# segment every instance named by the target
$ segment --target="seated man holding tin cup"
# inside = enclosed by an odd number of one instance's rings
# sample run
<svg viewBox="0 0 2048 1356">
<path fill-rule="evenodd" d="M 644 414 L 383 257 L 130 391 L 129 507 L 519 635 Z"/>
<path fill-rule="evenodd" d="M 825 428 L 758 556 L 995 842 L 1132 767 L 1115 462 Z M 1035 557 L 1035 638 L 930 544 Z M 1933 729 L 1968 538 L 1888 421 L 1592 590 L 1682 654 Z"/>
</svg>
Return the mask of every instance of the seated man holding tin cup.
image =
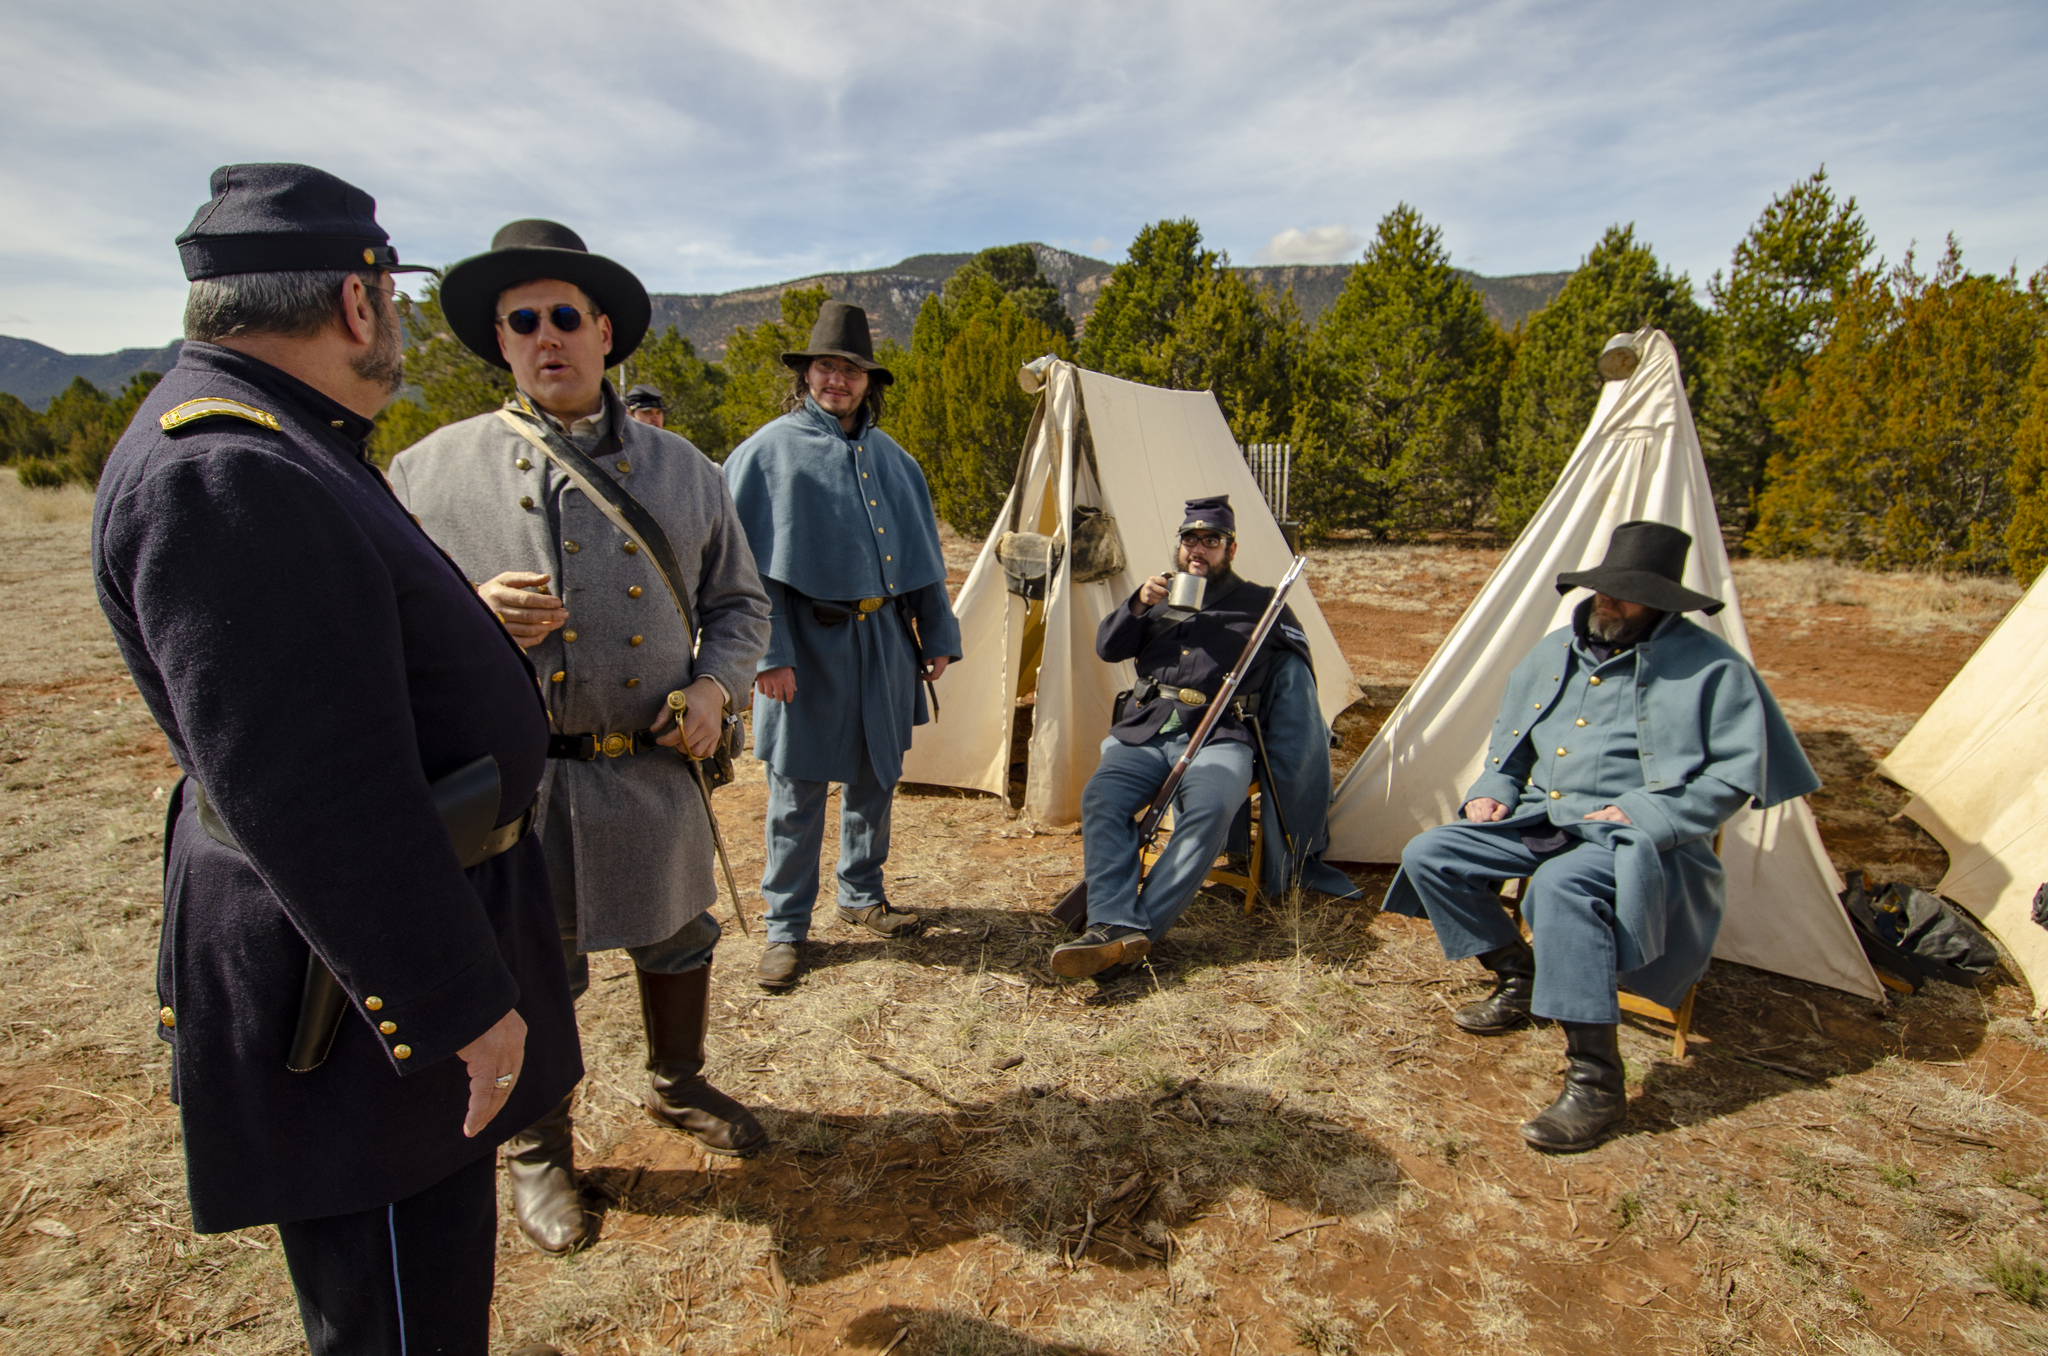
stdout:
<svg viewBox="0 0 2048 1356">
<path fill-rule="evenodd" d="M 1237 549 L 1234 513 L 1226 495 L 1187 500 L 1175 561 L 1178 573 L 1152 576 L 1099 626 L 1095 649 L 1104 662 L 1134 661 L 1139 681 L 1120 707 L 1082 801 L 1088 927 L 1080 937 L 1053 950 L 1051 968 L 1062 977 L 1112 979 L 1135 967 L 1183 914 L 1217 856 L 1253 778 L 1255 752 L 1235 699 L 1191 763 L 1174 799 L 1174 831 L 1149 875 L 1142 873 L 1137 816 L 1149 806 L 1186 748 L 1209 703 L 1252 639 L 1274 590 L 1242 580 L 1231 568 Z M 1308 641 L 1291 609 L 1284 608 L 1241 685 L 1238 700 L 1262 690 L 1277 660 L 1290 650 L 1309 663 Z"/>
</svg>

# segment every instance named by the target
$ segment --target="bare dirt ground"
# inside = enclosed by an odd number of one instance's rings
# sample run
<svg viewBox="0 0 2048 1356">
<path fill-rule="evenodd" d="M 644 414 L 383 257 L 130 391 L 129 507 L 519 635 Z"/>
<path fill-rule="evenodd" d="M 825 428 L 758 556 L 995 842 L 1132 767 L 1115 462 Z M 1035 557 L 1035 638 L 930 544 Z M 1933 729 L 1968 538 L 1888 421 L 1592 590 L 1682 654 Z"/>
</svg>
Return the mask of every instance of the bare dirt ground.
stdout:
<svg viewBox="0 0 2048 1356">
<path fill-rule="evenodd" d="M 1212 1353 L 1537 1351 L 2008 1352 L 2047 1350 L 2048 1042 L 2026 1019 L 2032 999 L 2008 974 L 1974 991 L 1936 985 L 1886 1005 L 1725 964 L 1702 984 L 1693 1049 L 1675 1062 L 1661 1030 L 1625 1027 L 1633 1110 L 1627 1131 L 1588 1155 L 1545 1159 L 1522 1148 L 1515 1127 L 1555 1091 L 1562 1043 L 1553 1029 L 1481 1041 L 1452 1029 L 1446 1009 L 1482 990 L 1474 967 L 1443 963 L 1426 926 L 1316 899 L 1244 915 L 1229 891 L 1199 900 L 1147 979 L 1104 991 L 1050 980 L 1041 910 L 1078 871 L 1078 837 L 1030 830 L 996 799 L 910 789 L 899 800 L 891 891 L 936 924 L 925 940 L 888 944 L 825 924 L 820 964 L 789 997 L 765 997 L 747 981 L 760 943 L 729 928 L 716 979 L 713 1079 L 762 1110 L 776 1148 L 747 1163 L 713 1159 L 638 1114 L 640 1035 L 625 957 L 595 956 L 578 1135 L 603 1241 L 576 1258 L 546 1260 L 503 1226 L 495 1338 L 504 1348 L 545 1337 L 574 1352 Z M 161 808 L 176 773 L 121 668 L 91 595 L 83 495 L 22 492 L 0 477 L 0 568 L 16 620 L 0 677 L 0 1349 L 34 1353 L 283 1352 L 301 1340 L 273 1231 L 191 1234 L 153 996 Z M 1943 854 L 1911 825 L 1887 822 L 1903 798 L 1872 769 L 2017 595 L 2011 585 L 1874 576 L 1828 567 L 1745 564 L 1738 571 L 1758 656 L 1830 785 L 1814 802 L 1837 865 L 1932 885 Z M 1367 692 L 1342 722 L 1351 758 L 1498 559 L 1487 550 L 1337 546 L 1317 553 L 1312 579 Z M 756 764 L 720 800 L 742 880 L 758 879 L 764 786 Z M 1376 901 L 1385 871 L 1354 872 Z"/>
</svg>

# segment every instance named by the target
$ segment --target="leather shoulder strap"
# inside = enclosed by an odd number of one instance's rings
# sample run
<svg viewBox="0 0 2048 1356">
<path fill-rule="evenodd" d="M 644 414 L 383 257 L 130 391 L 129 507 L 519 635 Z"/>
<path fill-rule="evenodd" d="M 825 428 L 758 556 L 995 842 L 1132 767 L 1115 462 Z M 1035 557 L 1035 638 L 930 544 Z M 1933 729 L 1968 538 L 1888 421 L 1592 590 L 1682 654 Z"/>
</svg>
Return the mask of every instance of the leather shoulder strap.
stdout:
<svg viewBox="0 0 2048 1356">
<path fill-rule="evenodd" d="M 536 448 L 601 510 L 608 520 L 647 551 L 684 620 L 694 648 L 696 632 L 694 613 L 683 585 L 679 560 L 669 539 L 657 520 L 597 463 L 540 416 L 525 416 L 506 407 L 496 412 L 509 427 Z M 622 410 L 612 410 L 613 420 L 624 417 Z"/>
</svg>

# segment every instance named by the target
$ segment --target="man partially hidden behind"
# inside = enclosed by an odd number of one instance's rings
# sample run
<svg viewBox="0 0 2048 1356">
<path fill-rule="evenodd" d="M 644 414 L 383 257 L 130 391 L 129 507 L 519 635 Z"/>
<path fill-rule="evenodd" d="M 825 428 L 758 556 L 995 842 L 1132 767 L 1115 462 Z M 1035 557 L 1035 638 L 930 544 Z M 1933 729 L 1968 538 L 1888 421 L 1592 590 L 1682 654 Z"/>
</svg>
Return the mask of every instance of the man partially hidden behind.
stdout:
<svg viewBox="0 0 2048 1356">
<path fill-rule="evenodd" d="M 712 958 L 721 928 L 707 910 L 715 903 L 714 844 L 703 794 L 678 745 L 700 755 L 713 751 L 730 694 L 745 691 L 768 639 L 767 602 L 719 469 L 683 438 L 627 417 L 604 369 L 628 357 L 644 336 L 651 306 L 639 279 L 617 262 L 589 253 L 576 233 L 551 221 L 517 221 L 500 230 L 490 250 L 450 268 L 439 296 L 452 331 L 477 355 L 513 373 L 517 389 L 504 408 L 438 430 L 393 460 L 390 479 L 398 495 L 465 571 L 539 666 L 554 731 L 538 814 L 572 995 L 589 987 L 588 952 L 623 947 L 633 960 L 648 1048 L 649 1113 L 717 1154 L 747 1155 L 767 1140 L 757 1119 L 703 1078 Z M 591 1236 L 574 1177 L 571 1102 L 567 1096 L 507 1145 L 506 1160 L 521 1229 L 545 1252 L 568 1252 Z M 538 445 L 564 438 L 649 514 L 674 551 L 690 621 L 680 613 L 651 546 L 616 528 Z M 687 715 L 678 730 L 665 699 L 676 688 L 687 693 Z"/>
<path fill-rule="evenodd" d="M 1102 747 L 1100 763 L 1084 791 L 1081 805 L 1089 924 L 1080 938 L 1053 948 L 1050 965 L 1059 976 L 1113 978 L 1143 959 L 1186 910 L 1218 854 L 1253 778 L 1254 753 L 1246 727 L 1233 708 L 1222 715 L 1179 786 L 1171 837 L 1141 888 L 1137 816 L 1148 806 L 1185 750 L 1208 704 L 1243 653 L 1274 591 L 1241 579 L 1232 568 L 1237 549 L 1234 512 L 1226 495 L 1186 500 L 1176 557 L 1177 568 L 1206 580 L 1200 610 L 1188 612 L 1165 605 L 1173 576 L 1149 577 L 1128 601 L 1102 619 L 1095 648 L 1104 662 L 1134 660 L 1139 682 Z M 1287 652 L 1311 660 L 1306 638 L 1291 609 L 1284 607 L 1239 690 L 1247 694 L 1261 692 L 1274 665 Z"/>
<path fill-rule="evenodd" d="M 1617 979 L 1653 1002 L 1675 1007 L 1708 967 L 1724 909 L 1724 879 L 1714 843 L 1719 830 L 1745 803 L 1767 808 L 1817 790 L 1820 782 L 1755 668 L 1726 642 L 1684 618 L 1685 611 L 1719 612 L 1724 603 L 1681 585 L 1691 537 L 1674 526 L 1638 520 L 1617 527 L 1599 567 L 1558 576 L 1557 590 L 1593 589 L 1566 626 L 1545 637 L 1511 674 L 1481 776 L 1466 795 L 1462 822 L 1436 827 L 1410 840 L 1384 911 L 1430 918 L 1448 959 L 1476 956 L 1496 977 L 1493 993 L 1454 1014 L 1459 1027 L 1482 1035 L 1508 1032 L 1535 1016 L 1556 1021 L 1564 1030 L 1569 1064 L 1564 1089 L 1551 1106 L 1521 1128 L 1531 1147 L 1560 1153 L 1588 1149 L 1627 1117 L 1624 1070 L 1617 1042 Z M 1535 945 L 1525 943 L 1496 891 L 1499 881 L 1528 877 L 1521 908 Z"/>
<path fill-rule="evenodd" d="M 636 421 L 658 429 L 665 428 L 665 400 L 660 390 L 648 384 L 635 384 L 625 393 L 624 404 L 628 415 Z"/>
<path fill-rule="evenodd" d="M 98 484 L 93 547 L 97 592 L 128 667 L 183 772 L 168 813 L 157 1035 L 171 1046 L 194 1228 L 211 1233 L 276 1221 L 311 1348 L 317 1355 L 486 1352 L 496 1239 L 495 1146 L 574 1088 L 582 1067 L 538 841 L 528 832 L 548 734 L 531 667 L 460 573 L 405 513 L 364 453 L 373 418 L 402 384 L 400 331 L 390 275 L 399 267 L 367 193 L 307 165 L 256 164 L 217 169 L 209 201 L 178 240 L 190 288 L 183 350 L 115 447 Z M 447 827 L 430 785 L 471 787 Z M 339 984 L 341 1010 L 302 1002 L 331 978 Z"/>
<path fill-rule="evenodd" d="M 875 361 L 865 312 L 830 300 L 822 308 L 806 350 L 783 355 L 794 376 L 781 415 L 738 446 L 724 468 L 772 604 L 773 637 L 755 680 L 754 749 L 767 765 L 766 869 L 767 941 L 757 972 L 761 986 L 775 990 L 795 983 L 819 888 L 823 820 L 830 783 L 842 784 L 838 894 L 840 921 L 891 937 L 915 934 L 922 925 L 915 914 L 890 908 L 883 883 L 894 791 L 914 726 L 930 719 L 920 678 L 937 679 L 960 653 L 959 628 L 945 589 L 946 572 L 926 481 L 916 462 L 876 424 L 891 374 Z"/>
</svg>

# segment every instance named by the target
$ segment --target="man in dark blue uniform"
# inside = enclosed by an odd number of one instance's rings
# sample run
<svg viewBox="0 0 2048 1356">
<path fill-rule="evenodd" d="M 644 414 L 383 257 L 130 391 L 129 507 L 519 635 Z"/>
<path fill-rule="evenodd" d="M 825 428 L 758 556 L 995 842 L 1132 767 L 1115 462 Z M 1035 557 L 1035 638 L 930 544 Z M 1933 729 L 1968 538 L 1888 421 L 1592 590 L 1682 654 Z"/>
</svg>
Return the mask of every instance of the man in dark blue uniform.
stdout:
<svg viewBox="0 0 2048 1356">
<path fill-rule="evenodd" d="M 485 1353 L 495 1245 L 494 1148 L 567 1094 L 582 1066 L 540 846 L 526 831 L 548 739 L 533 670 L 469 584 L 407 516 L 364 451 L 372 419 L 402 382 L 393 275 L 400 267 L 366 193 L 307 165 L 235 165 L 215 171 L 211 198 L 178 241 L 190 287 L 184 349 L 113 451 L 99 483 L 92 541 L 98 594 L 130 671 L 185 773 L 167 818 L 158 1036 L 173 1047 L 172 1099 L 180 1106 L 194 1228 L 208 1233 L 276 1222 L 314 1353 Z M 488 779 L 451 818 L 446 789 L 481 764 Z M 323 1022 L 317 994 L 338 1000 Z"/>
<path fill-rule="evenodd" d="M 1152 576 L 1098 627 L 1096 653 L 1106 663 L 1134 659 L 1139 681 L 1102 747 L 1101 761 L 1083 794 L 1082 811 L 1089 925 L 1081 937 L 1052 950 L 1052 969 L 1064 977 L 1110 976 L 1143 959 L 1186 909 L 1220 850 L 1253 778 L 1254 759 L 1248 731 L 1234 710 L 1226 711 L 1191 764 L 1175 796 L 1173 834 L 1141 888 L 1137 815 L 1148 806 L 1187 747 L 1208 703 L 1245 650 L 1274 590 L 1241 580 L 1231 568 L 1236 552 L 1234 512 L 1226 495 L 1187 500 L 1176 561 L 1179 570 L 1205 578 L 1204 597 L 1194 612 L 1164 605 L 1173 576 Z M 1308 642 L 1291 609 L 1284 607 L 1239 691 L 1259 693 L 1278 658 L 1290 652 L 1309 662 Z"/>
</svg>

